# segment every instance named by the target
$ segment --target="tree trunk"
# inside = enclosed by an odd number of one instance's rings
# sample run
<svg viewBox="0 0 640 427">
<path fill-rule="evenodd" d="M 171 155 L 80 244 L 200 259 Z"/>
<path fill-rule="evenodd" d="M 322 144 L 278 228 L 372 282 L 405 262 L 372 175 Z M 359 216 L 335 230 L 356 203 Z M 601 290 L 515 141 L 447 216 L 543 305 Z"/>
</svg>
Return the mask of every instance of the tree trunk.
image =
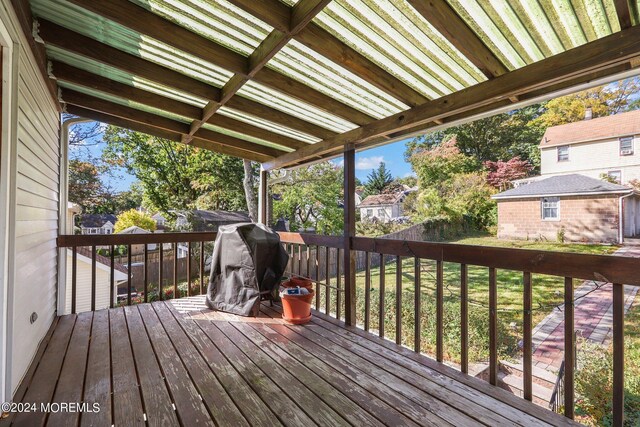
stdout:
<svg viewBox="0 0 640 427">
<path fill-rule="evenodd" d="M 243 183 L 246 201 L 250 216 L 253 221 L 256 222 L 258 221 L 258 206 L 257 193 L 256 189 L 255 182 L 254 168 L 249 160 L 243 160 L 244 168 L 244 178 Z"/>
</svg>

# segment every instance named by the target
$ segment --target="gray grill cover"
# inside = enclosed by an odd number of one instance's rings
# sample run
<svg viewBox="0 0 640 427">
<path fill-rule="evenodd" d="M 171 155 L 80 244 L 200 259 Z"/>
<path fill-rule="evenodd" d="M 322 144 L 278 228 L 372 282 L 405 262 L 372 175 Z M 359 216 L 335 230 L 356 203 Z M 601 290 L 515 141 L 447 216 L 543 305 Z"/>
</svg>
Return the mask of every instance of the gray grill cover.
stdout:
<svg viewBox="0 0 640 427">
<path fill-rule="evenodd" d="M 277 287 L 288 262 L 288 255 L 280 243 L 279 235 L 262 224 L 246 223 L 219 226 L 214 248 L 211 264 L 211 274 L 207 294 L 207 304 L 213 309 L 245 316 L 258 316 L 261 293 L 270 293 Z"/>
</svg>

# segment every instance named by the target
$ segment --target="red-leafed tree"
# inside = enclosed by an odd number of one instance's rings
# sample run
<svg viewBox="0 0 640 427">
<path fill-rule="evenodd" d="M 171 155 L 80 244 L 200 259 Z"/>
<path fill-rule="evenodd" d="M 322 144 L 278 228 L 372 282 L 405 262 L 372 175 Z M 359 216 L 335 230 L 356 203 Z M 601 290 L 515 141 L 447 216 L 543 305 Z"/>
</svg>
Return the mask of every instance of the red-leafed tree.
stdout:
<svg viewBox="0 0 640 427">
<path fill-rule="evenodd" d="M 526 177 L 533 169 L 533 165 L 528 160 L 523 160 L 518 156 L 517 156 L 507 161 L 486 161 L 482 164 L 488 169 L 487 177 L 486 179 L 489 184 L 498 189 L 503 190 L 510 188 L 512 181 L 518 179 Z"/>
</svg>

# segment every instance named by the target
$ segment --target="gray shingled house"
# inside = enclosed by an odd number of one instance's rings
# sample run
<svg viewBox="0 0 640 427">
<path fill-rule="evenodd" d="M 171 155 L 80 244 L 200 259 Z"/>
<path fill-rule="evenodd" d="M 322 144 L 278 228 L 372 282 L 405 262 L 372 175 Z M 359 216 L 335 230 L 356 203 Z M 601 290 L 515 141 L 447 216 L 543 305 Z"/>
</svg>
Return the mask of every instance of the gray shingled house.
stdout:
<svg viewBox="0 0 640 427">
<path fill-rule="evenodd" d="M 576 174 L 551 177 L 514 188 L 492 196 L 498 203 L 498 237 L 505 239 L 533 239 L 621 243 L 625 237 L 632 237 L 640 234 L 640 195 L 632 188 Z"/>
</svg>

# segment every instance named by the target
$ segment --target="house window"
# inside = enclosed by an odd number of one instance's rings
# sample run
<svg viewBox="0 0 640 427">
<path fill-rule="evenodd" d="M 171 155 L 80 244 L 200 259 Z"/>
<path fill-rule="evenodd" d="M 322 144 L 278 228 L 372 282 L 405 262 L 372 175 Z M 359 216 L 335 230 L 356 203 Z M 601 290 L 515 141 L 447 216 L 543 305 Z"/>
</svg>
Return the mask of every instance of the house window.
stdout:
<svg viewBox="0 0 640 427">
<path fill-rule="evenodd" d="M 568 161 L 569 159 L 569 146 L 567 145 L 565 146 L 561 146 L 557 147 L 557 160 L 558 162 L 563 161 Z"/>
<path fill-rule="evenodd" d="M 366 216 L 368 217 L 372 217 L 373 215 L 373 209 L 367 209 L 366 212 Z"/>
<path fill-rule="evenodd" d="M 541 204 L 542 220 L 554 220 L 559 219 L 559 210 L 560 202 L 558 197 L 547 197 L 541 199 Z"/>
<path fill-rule="evenodd" d="M 384 217 L 385 215 L 385 209 L 378 209 L 378 216 L 380 217 Z"/>
<path fill-rule="evenodd" d="M 633 155 L 634 151 L 633 142 L 634 137 L 622 137 L 624 138 L 619 138 L 619 142 L 620 154 L 621 156 L 632 155 Z"/>
<path fill-rule="evenodd" d="M 615 170 L 613 171 L 608 171 L 607 173 L 608 177 L 612 179 L 614 181 L 619 184 L 621 184 L 622 180 L 622 175 L 621 170 Z"/>
</svg>

